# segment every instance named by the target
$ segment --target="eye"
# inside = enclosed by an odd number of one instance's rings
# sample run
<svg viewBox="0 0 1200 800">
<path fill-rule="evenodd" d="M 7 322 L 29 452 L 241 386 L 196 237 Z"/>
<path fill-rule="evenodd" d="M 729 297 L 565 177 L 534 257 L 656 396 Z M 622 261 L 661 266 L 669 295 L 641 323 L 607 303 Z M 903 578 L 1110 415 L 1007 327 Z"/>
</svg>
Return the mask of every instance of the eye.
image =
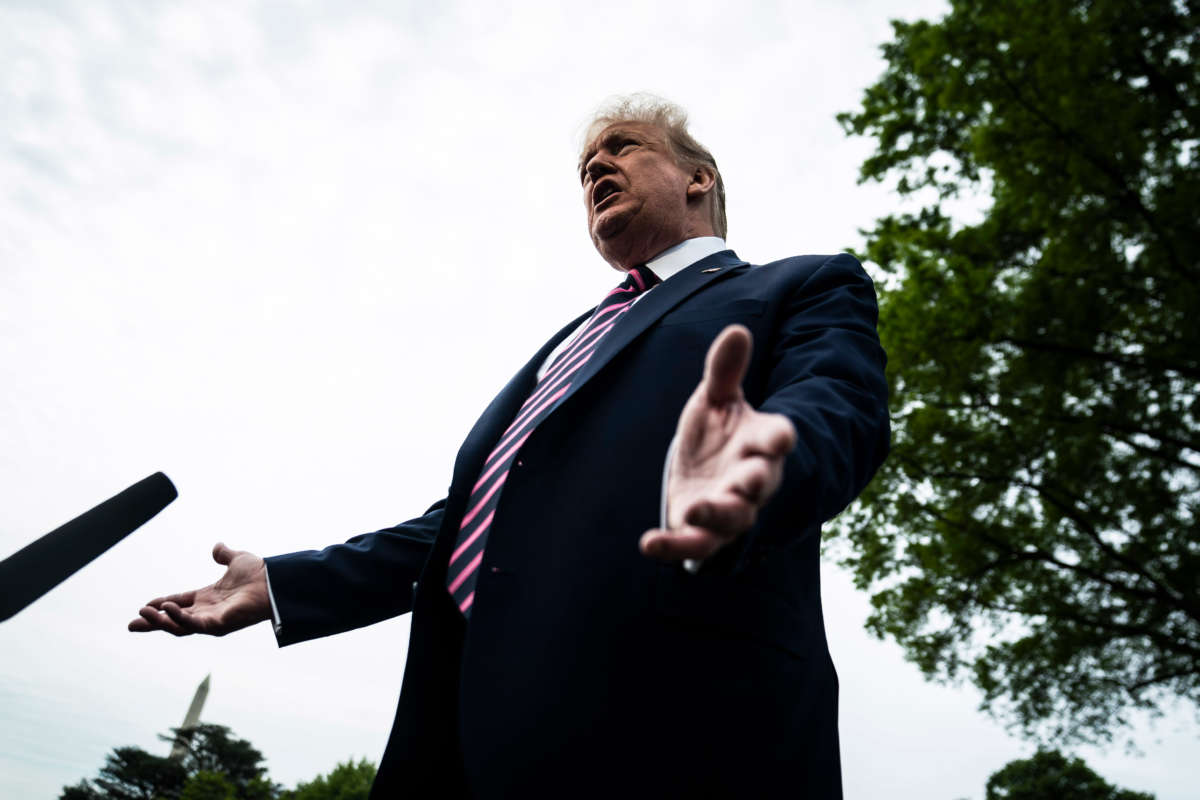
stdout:
<svg viewBox="0 0 1200 800">
<path fill-rule="evenodd" d="M 628 139 L 622 140 L 617 143 L 615 151 L 618 155 L 623 153 L 634 147 L 637 147 L 639 143 L 635 140 Z"/>
</svg>

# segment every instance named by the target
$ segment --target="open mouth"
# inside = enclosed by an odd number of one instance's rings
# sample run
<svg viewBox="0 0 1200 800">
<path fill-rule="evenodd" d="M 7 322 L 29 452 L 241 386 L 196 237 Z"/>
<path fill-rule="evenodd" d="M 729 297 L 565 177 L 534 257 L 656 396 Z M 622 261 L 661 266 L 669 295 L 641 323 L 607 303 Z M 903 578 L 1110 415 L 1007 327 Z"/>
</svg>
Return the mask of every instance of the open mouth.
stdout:
<svg viewBox="0 0 1200 800">
<path fill-rule="evenodd" d="M 615 181 L 603 181 L 596 186 L 593 192 L 593 207 L 598 210 L 607 201 L 620 192 Z"/>
</svg>

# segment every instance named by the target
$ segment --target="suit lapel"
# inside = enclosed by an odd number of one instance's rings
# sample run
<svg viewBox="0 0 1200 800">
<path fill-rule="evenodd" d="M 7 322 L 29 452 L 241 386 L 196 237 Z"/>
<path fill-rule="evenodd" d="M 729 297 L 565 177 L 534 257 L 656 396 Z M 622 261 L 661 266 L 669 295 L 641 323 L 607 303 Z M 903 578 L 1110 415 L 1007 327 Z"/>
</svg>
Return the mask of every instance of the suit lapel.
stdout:
<svg viewBox="0 0 1200 800">
<path fill-rule="evenodd" d="M 654 289 L 633 306 L 604 338 L 596 351 L 572 382 L 569 390 L 555 406 L 559 408 L 615 356 L 639 335 L 674 307 L 707 286 L 743 270 L 749 266 L 728 249 L 699 260 Z M 455 464 L 452 490 L 469 491 L 484 461 L 535 385 L 538 369 L 553 350 L 594 312 L 593 308 L 569 323 L 547 342 L 501 391 L 484 412 L 471 430 L 459 451 Z"/>
<path fill-rule="evenodd" d="M 484 461 L 535 385 L 538 369 L 553 350 L 560 343 L 592 314 L 593 309 L 581 315 L 566 325 L 545 344 L 518 372 L 501 391 L 483 413 L 469 433 L 459 451 L 455 464 L 452 488 L 462 488 L 462 481 L 474 482 Z"/>
<path fill-rule="evenodd" d="M 596 351 L 572 383 L 570 388 L 556 407 L 560 407 L 632 341 L 677 305 L 711 284 L 738 273 L 749 267 L 748 263 L 741 260 L 729 249 L 709 256 L 691 265 L 665 282 L 655 287 L 632 307 L 602 341 Z"/>
</svg>

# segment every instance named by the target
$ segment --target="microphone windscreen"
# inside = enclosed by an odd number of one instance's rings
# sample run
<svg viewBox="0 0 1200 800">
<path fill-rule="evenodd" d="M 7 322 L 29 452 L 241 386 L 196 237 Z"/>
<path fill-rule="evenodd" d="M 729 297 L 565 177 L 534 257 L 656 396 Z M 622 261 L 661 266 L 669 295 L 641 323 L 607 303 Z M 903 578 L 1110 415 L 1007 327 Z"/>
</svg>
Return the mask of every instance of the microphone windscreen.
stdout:
<svg viewBox="0 0 1200 800">
<path fill-rule="evenodd" d="M 176 488 L 165 474 L 158 472 L 135 484 L 28 545 L 0 563 L 0 621 L 6 620 L 32 603 L 153 517 L 178 496 Z"/>
</svg>

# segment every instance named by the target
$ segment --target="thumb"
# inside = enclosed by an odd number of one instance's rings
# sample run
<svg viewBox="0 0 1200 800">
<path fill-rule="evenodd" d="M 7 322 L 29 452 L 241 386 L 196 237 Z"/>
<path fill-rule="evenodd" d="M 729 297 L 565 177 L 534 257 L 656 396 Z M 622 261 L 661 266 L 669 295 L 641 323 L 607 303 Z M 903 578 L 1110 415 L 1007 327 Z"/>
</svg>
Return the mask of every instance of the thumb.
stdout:
<svg viewBox="0 0 1200 800">
<path fill-rule="evenodd" d="M 212 552 L 212 556 L 215 562 L 225 566 L 229 565 L 237 552 L 228 547 L 223 542 L 219 542 L 214 545 Z"/>
<path fill-rule="evenodd" d="M 752 350 L 752 337 L 749 330 L 741 325 L 731 325 L 723 329 L 710 346 L 706 359 L 703 381 L 705 388 L 705 398 L 710 405 L 719 406 L 741 399 L 741 383 L 748 367 Z"/>
</svg>

